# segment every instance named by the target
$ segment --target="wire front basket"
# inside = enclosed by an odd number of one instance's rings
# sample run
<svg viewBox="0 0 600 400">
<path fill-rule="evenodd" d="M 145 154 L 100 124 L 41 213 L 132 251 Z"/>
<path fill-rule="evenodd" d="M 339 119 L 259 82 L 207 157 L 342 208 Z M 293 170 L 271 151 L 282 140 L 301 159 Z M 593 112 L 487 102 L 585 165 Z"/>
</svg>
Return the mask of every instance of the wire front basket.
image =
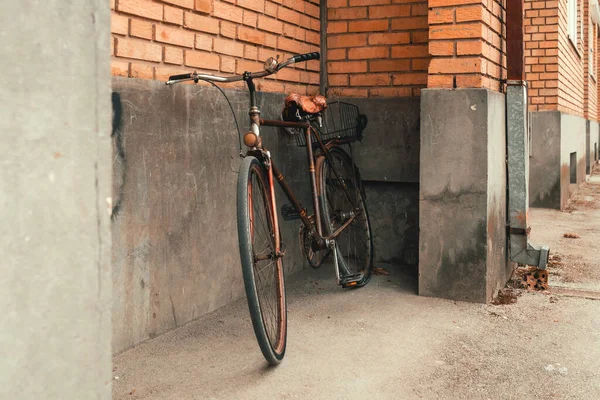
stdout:
<svg viewBox="0 0 600 400">
<path fill-rule="evenodd" d="M 321 127 L 317 118 L 311 119 L 310 122 L 312 128 L 318 132 L 320 137 L 323 142 L 329 141 L 335 139 L 348 142 L 359 141 L 362 139 L 362 132 L 366 125 L 366 116 L 360 114 L 357 106 L 347 103 L 339 101 L 335 101 L 328 104 L 327 108 L 323 111 Z M 300 132 L 295 135 L 298 146 L 302 147 L 306 146 L 305 136 Z"/>
</svg>

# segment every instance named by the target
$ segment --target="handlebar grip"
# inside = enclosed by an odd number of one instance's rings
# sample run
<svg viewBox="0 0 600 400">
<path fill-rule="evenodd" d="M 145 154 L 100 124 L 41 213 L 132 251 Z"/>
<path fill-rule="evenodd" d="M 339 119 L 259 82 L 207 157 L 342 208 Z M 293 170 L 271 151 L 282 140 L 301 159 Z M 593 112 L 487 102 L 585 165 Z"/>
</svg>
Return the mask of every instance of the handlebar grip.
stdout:
<svg viewBox="0 0 600 400">
<path fill-rule="evenodd" d="M 318 52 L 311 52 L 313 53 L 309 53 L 298 55 L 293 56 L 294 62 L 308 61 L 311 60 L 319 60 L 320 58 L 320 53 Z"/>
<path fill-rule="evenodd" d="M 191 73 L 187 73 L 187 74 L 174 75 L 169 77 L 169 80 L 176 80 L 187 79 L 192 78 L 192 74 Z"/>
</svg>

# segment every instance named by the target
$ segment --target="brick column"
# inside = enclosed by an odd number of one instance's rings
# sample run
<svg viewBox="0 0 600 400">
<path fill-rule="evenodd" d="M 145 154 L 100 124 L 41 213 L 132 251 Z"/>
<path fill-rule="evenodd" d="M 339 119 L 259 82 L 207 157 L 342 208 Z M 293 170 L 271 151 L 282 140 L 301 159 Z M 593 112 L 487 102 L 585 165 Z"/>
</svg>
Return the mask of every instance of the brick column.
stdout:
<svg viewBox="0 0 600 400">
<path fill-rule="evenodd" d="M 429 0 L 429 52 L 431 57 L 428 79 L 428 88 L 422 91 L 421 104 L 419 255 L 419 294 L 475 302 L 488 302 L 505 283 L 510 274 L 510 264 L 508 258 L 506 228 L 506 111 L 502 80 L 506 78 L 506 29 L 503 23 L 507 13 L 501 1 L 489 0 Z"/>
<path fill-rule="evenodd" d="M 529 111 L 542 111 L 557 110 L 558 106 L 558 53 L 559 49 L 558 32 L 558 1 L 545 1 L 524 0 L 525 16 L 524 20 L 525 30 L 524 38 L 525 46 L 525 77 L 529 85 Z"/>
<path fill-rule="evenodd" d="M 500 92 L 500 80 L 506 78 L 506 54 L 505 27 L 502 22 L 506 17 L 505 2 L 501 0 L 429 0 L 429 52 L 432 58 L 429 67 L 428 88 L 486 88 Z"/>
<path fill-rule="evenodd" d="M 332 96 L 371 97 L 394 97 L 419 96 L 422 88 L 427 87 L 428 47 L 427 0 L 404 0 L 398 5 L 398 1 L 386 0 L 331 0 L 327 2 L 328 12 L 327 34 L 328 58 L 328 81 L 330 89 L 328 95 Z"/>
</svg>

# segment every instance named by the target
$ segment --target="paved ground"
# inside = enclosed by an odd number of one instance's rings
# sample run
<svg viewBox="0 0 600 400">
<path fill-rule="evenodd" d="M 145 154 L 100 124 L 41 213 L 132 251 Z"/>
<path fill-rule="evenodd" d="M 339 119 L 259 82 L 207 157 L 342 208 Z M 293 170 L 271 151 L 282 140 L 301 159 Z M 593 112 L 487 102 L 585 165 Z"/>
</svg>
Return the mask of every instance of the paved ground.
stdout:
<svg viewBox="0 0 600 400">
<path fill-rule="evenodd" d="M 495 306 L 448 301 L 415 296 L 416 278 L 401 269 L 388 266 L 391 276 L 376 276 L 366 288 L 346 292 L 334 286 L 331 271 L 304 271 L 294 277 L 288 290 L 289 308 L 288 352 L 283 363 L 275 368 L 267 368 L 254 338 L 245 301 L 232 304 L 183 327 L 115 357 L 113 391 L 115 399 L 484 399 L 600 399 L 600 301 L 586 298 L 536 293 L 523 293 L 516 304 Z M 599 246 L 600 216 L 598 209 L 586 204 L 573 204 L 574 211 L 569 215 L 547 210 L 532 210 L 537 243 L 547 243 L 568 262 L 553 269 L 562 271 L 555 283 L 572 280 L 588 290 L 595 290 L 600 280 Z M 567 264 L 571 257 L 580 257 L 585 266 L 581 273 L 571 273 Z M 588 186 L 594 201 L 600 201 L 599 181 Z M 576 231 L 582 239 L 561 239 L 563 231 Z"/>
<path fill-rule="evenodd" d="M 597 166 L 594 174 L 577 193 L 567 206 L 568 212 L 562 212 L 546 209 L 531 209 L 530 214 L 532 222 L 532 240 L 537 243 L 542 243 L 550 245 L 552 257 L 550 265 L 550 284 L 555 287 L 565 288 L 577 290 L 600 292 L 600 175 L 600 166 Z M 563 234 L 573 234 L 579 238 L 565 238 Z"/>
</svg>

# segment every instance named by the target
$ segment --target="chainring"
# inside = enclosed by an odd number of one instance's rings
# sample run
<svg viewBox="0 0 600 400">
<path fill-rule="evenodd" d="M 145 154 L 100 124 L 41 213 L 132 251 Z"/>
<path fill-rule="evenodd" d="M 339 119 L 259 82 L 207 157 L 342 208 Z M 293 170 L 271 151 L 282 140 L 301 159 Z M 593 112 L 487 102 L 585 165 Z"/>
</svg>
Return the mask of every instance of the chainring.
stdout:
<svg viewBox="0 0 600 400">
<path fill-rule="evenodd" d="M 318 269 L 322 265 L 324 260 L 329 256 L 330 250 L 325 251 L 321 250 L 316 252 L 312 249 L 311 245 L 312 241 L 312 236 L 310 232 L 306 229 L 304 225 L 301 225 L 299 231 L 299 241 L 301 250 L 305 257 L 309 265 L 314 269 Z"/>
</svg>

